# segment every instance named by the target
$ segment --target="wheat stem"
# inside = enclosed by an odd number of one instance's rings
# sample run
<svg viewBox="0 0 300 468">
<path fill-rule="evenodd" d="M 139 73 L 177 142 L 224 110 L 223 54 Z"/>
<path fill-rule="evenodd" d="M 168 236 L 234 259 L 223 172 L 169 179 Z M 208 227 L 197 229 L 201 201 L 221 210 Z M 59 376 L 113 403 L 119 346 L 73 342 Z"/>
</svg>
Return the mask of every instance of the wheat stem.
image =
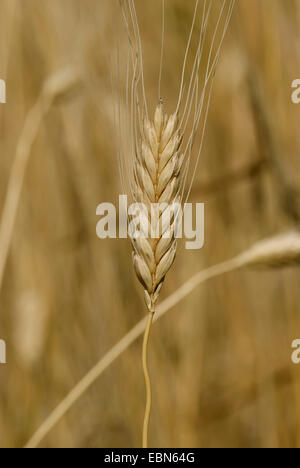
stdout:
<svg viewBox="0 0 300 468">
<path fill-rule="evenodd" d="M 153 321 L 154 312 L 149 314 L 147 324 L 144 335 L 142 357 L 142 362 L 145 381 L 146 393 L 146 402 L 144 418 L 143 429 L 143 436 L 142 443 L 143 448 L 148 448 L 148 439 L 150 416 L 151 414 L 152 398 L 151 381 L 148 366 L 148 353 L 150 333 Z"/>
</svg>

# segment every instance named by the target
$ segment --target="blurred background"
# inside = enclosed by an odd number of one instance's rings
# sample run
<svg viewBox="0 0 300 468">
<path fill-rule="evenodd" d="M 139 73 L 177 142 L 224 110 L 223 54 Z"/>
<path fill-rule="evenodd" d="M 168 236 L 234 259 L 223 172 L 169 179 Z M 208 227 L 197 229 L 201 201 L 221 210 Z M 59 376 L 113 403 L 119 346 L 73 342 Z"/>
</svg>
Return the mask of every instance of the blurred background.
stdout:
<svg viewBox="0 0 300 468">
<path fill-rule="evenodd" d="M 55 101 L 43 119 L 30 154 L 10 250 L 0 293 L 0 337 L 7 342 L 7 365 L 0 365 L 0 447 L 21 447 L 60 401 L 97 361 L 108 350 L 146 314 L 141 287 L 133 275 L 130 244 L 126 241 L 101 241 L 96 236 L 96 207 L 100 202 L 116 202 L 120 189 L 114 121 L 115 94 L 111 85 L 118 45 L 126 42 L 118 1 L 111 0 L 0 0 L 0 77 L 7 83 L 7 104 L 0 105 L 0 217 L 19 138 L 27 116 L 48 77 L 65 66 L 77 66 L 82 72 L 82 84 L 69 95 Z M 289 448 L 300 447 L 300 368 L 291 363 L 291 342 L 300 336 L 299 268 L 267 272 L 243 272 L 233 273 L 203 285 L 170 312 L 152 330 L 150 356 L 154 403 L 150 437 L 152 447 L 275 447 Z M 162 298 L 167 297 L 196 272 L 223 261 L 248 248 L 256 241 L 293 227 L 299 223 L 300 141 L 299 122 L 300 106 L 291 103 L 292 81 L 300 77 L 300 0 L 238 0 L 224 45 L 215 83 L 204 147 L 190 201 L 206 203 L 206 248 L 197 252 L 181 251 L 163 289 Z M 42 447 L 140 447 L 145 394 L 141 365 L 141 343 L 140 339 L 116 361 L 42 442 Z M 182 62 L 192 17 L 194 1 L 166 0 L 166 57 L 162 86 L 167 104 L 177 97 Z M 150 95 L 156 89 L 161 37 L 161 0 L 136 0 L 146 58 L 146 79 Z"/>
</svg>

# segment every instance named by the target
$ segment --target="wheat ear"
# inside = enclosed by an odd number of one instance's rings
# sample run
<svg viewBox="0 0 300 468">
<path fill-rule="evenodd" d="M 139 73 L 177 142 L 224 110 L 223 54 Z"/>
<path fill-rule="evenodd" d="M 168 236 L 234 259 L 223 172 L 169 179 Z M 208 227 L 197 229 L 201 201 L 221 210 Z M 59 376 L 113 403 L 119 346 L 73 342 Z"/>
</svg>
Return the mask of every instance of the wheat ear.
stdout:
<svg viewBox="0 0 300 468">
<path fill-rule="evenodd" d="M 133 189 L 134 198 L 139 203 L 143 204 L 142 223 L 140 235 L 132 238 L 133 248 L 133 261 L 136 273 L 145 291 L 146 302 L 150 313 L 154 313 L 157 300 L 166 275 L 175 260 L 177 244 L 175 236 L 176 213 L 180 204 L 180 198 L 178 194 L 180 183 L 180 171 L 184 157 L 180 153 L 181 138 L 178 126 L 178 119 L 176 114 L 169 117 L 163 113 L 163 107 L 161 103 L 156 110 L 153 124 L 150 120 L 145 120 L 141 146 L 135 160 L 135 181 Z M 151 227 L 151 237 L 148 232 Z"/>
</svg>

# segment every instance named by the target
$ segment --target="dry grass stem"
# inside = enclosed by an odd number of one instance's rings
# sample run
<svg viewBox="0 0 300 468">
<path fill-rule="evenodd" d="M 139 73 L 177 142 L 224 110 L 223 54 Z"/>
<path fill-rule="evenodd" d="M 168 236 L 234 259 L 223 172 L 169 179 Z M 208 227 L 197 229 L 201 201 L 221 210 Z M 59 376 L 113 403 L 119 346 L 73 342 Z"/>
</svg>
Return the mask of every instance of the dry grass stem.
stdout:
<svg viewBox="0 0 300 468">
<path fill-rule="evenodd" d="M 152 399 L 152 395 L 151 382 L 148 367 L 148 361 L 147 363 L 148 355 L 148 348 L 150 333 L 152 325 L 154 314 L 150 313 L 148 317 L 147 325 L 145 330 L 143 343 L 142 362 L 145 382 L 146 390 L 146 405 L 145 410 L 143 427 L 142 446 L 144 448 L 148 448 L 148 438 L 150 417 L 151 413 Z"/>
<path fill-rule="evenodd" d="M 168 311 L 174 307 L 197 288 L 201 284 L 224 274 L 248 267 L 266 267 L 271 268 L 285 265 L 286 266 L 300 265 L 300 233 L 296 231 L 261 241 L 240 255 L 226 262 L 211 267 L 195 275 L 183 285 L 173 294 L 165 300 L 157 307 L 157 311 L 153 319 L 154 323 L 165 315 Z M 27 444 L 25 448 L 36 448 L 46 436 L 81 397 L 96 381 L 113 362 L 128 349 L 128 347 L 143 335 L 147 322 L 147 317 L 142 320 L 109 351 L 95 366 L 72 390 L 49 416 L 39 428 Z M 279 258 L 280 253 L 280 262 L 274 260 Z"/>
<path fill-rule="evenodd" d="M 36 103 L 27 115 L 21 135 L 17 146 L 16 153 L 11 170 L 8 185 L 7 192 L 3 208 L 0 227 L 0 293 L 1 289 L 7 260 L 11 244 L 19 204 L 25 176 L 32 150 L 33 145 L 37 136 L 42 120 L 47 113 L 55 99 L 62 96 L 68 92 L 78 83 L 79 79 L 78 73 L 72 68 L 68 67 L 61 70 L 47 80 Z"/>
</svg>

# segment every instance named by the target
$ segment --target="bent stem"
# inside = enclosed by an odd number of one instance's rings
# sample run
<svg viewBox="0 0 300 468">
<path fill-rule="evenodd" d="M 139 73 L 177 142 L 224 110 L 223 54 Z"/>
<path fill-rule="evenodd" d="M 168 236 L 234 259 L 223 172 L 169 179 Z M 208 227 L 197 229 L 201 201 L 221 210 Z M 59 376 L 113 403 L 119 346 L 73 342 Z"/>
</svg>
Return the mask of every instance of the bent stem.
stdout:
<svg viewBox="0 0 300 468">
<path fill-rule="evenodd" d="M 143 448 L 148 448 L 148 439 L 150 416 L 151 415 L 152 397 L 151 382 L 148 367 L 148 349 L 150 333 L 154 315 L 154 311 L 150 312 L 147 323 L 144 335 L 142 356 L 142 360 L 144 376 L 146 389 L 146 403 L 144 419 L 143 428 Z"/>
<path fill-rule="evenodd" d="M 137 339 L 143 335 L 148 317 L 144 317 L 141 321 L 136 324 L 126 335 L 103 356 L 97 363 L 72 389 L 69 393 L 60 403 L 48 416 L 23 448 L 37 448 L 43 440 L 74 405 L 102 375 Z M 201 284 L 225 274 L 239 269 L 247 265 L 249 250 L 237 257 L 199 272 L 182 285 L 178 290 L 162 302 L 157 308 L 153 321 L 154 322 L 159 320 L 174 307 L 178 304 Z"/>
</svg>

